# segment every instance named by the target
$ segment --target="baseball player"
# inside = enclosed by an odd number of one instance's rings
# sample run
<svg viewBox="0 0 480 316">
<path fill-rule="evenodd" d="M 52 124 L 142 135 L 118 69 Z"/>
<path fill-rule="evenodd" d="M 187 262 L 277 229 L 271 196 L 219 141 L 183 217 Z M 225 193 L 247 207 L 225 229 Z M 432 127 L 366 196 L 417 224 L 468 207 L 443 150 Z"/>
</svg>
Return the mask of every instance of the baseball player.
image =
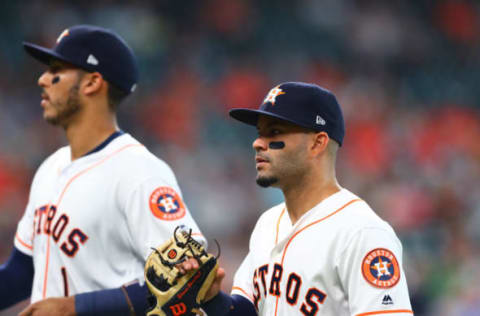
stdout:
<svg viewBox="0 0 480 316">
<path fill-rule="evenodd" d="M 143 282 L 144 263 L 153 246 L 170 237 L 175 227 L 182 225 L 188 226 L 202 240 L 199 230 L 184 202 L 174 174 L 168 165 L 156 157 L 130 135 L 119 129 L 116 120 L 116 108 L 125 97 L 135 90 L 138 77 L 137 63 L 133 52 L 119 36 L 107 29 L 86 25 L 78 25 L 67 29 L 60 34 L 53 50 L 24 42 L 25 51 L 49 67 L 37 81 L 42 90 L 43 117 L 46 121 L 64 129 L 69 145 L 58 150 L 45 160 L 35 174 L 25 212 L 18 225 L 13 252 L 7 263 L 0 267 L 0 310 L 29 297 L 32 304 L 19 315 L 144 315 L 147 307 L 146 288 Z"/>
<path fill-rule="evenodd" d="M 263 187 L 273 186 L 281 189 L 285 198 L 285 202 L 271 208 L 261 215 L 251 235 L 248 254 L 236 273 L 231 296 L 218 291 L 225 272 L 219 268 L 216 280 L 207 294 L 207 302 L 202 306 L 209 316 L 222 315 L 263 315 L 267 316 L 314 315 L 336 315 L 412 315 L 406 279 L 402 266 L 402 246 L 389 224 L 377 216 L 365 201 L 338 184 L 335 174 L 335 163 L 337 151 L 342 144 L 344 136 L 344 122 L 341 110 L 334 95 L 330 92 L 314 84 L 288 82 L 275 87 L 268 94 L 258 110 L 234 109 L 229 112 L 231 116 L 240 121 L 257 127 L 258 137 L 253 143 L 257 174 L 256 182 Z M 190 261 L 181 268 L 188 270 L 196 267 L 195 261 Z"/>
</svg>

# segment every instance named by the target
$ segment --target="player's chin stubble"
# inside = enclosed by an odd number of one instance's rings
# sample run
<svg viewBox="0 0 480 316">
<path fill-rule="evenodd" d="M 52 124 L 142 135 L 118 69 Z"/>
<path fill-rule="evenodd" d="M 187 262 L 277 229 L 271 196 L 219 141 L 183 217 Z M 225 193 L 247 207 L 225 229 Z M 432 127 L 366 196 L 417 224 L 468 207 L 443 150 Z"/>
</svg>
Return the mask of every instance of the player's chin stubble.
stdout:
<svg viewBox="0 0 480 316">
<path fill-rule="evenodd" d="M 72 118 L 74 114 L 78 112 L 80 108 L 80 102 L 78 94 L 79 88 L 79 84 L 76 84 L 70 89 L 68 99 L 64 105 L 57 103 L 55 107 L 57 110 L 57 115 L 52 117 L 46 117 L 45 120 L 49 123 L 55 126 L 64 125 Z"/>
<path fill-rule="evenodd" d="M 259 176 L 258 178 L 257 176 L 256 183 L 260 186 L 266 188 L 276 183 L 279 180 L 275 177 L 263 177 Z"/>
</svg>

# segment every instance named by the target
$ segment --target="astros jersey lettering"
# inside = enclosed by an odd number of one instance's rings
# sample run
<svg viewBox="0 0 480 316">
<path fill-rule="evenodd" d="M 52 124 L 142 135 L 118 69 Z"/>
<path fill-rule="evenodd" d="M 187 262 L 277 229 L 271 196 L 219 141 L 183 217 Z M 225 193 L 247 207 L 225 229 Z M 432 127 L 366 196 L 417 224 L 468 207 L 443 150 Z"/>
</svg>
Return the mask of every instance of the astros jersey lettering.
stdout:
<svg viewBox="0 0 480 316">
<path fill-rule="evenodd" d="M 401 244 L 391 227 L 377 216 L 365 202 L 347 190 L 343 189 L 326 199 L 303 215 L 293 226 L 283 203 L 272 208 L 264 213 L 258 221 L 250 239 L 249 252 L 235 275 L 232 293 L 244 296 L 256 306 L 259 315 L 270 316 L 310 315 L 327 316 L 350 315 L 412 315 L 405 276 L 402 266 L 402 249 Z"/>
<path fill-rule="evenodd" d="M 24 253 L 33 257 L 35 271 L 31 298 L 33 302 L 49 297 L 65 296 L 85 292 L 117 287 L 135 280 L 143 281 L 143 265 L 151 249 L 170 237 L 176 225 L 184 225 L 193 229 L 194 235 L 201 236 L 198 228 L 183 202 L 175 176 L 169 166 L 149 152 L 146 148 L 128 134 L 124 134 L 114 139 L 104 147 L 72 162 L 69 147 L 63 147 L 49 157 L 41 166 L 34 177 L 26 210 L 18 226 L 14 245 Z"/>
</svg>

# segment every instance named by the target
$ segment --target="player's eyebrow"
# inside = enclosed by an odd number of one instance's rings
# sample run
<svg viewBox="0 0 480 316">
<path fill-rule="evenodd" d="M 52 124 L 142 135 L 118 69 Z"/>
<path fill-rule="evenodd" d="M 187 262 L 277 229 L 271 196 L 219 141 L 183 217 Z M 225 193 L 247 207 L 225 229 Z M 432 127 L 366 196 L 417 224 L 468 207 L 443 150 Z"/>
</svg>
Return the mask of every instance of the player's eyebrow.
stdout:
<svg viewBox="0 0 480 316">
<path fill-rule="evenodd" d="M 262 126 L 257 125 L 256 127 L 258 132 L 261 129 L 282 128 L 281 129 L 285 130 L 285 132 L 308 132 L 313 131 L 286 121 L 281 120 L 274 118 L 268 121 Z"/>
<path fill-rule="evenodd" d="M 262 126 L 256 125 L 257 131 L 261 129 L 262 128 L 282 127 L 294 126 L 286 122 L 281 121 L 276 119 L 271 119 L 273 120 L 269 120 L 265 125 Z"/>
<path fill-rule="evenodd" d="M 62 69 L 73 68 L 76 67 L 72 65 L 72 64 L 64 62 L 60 60 L 55 59 L 51 59 L 48 65 L 48 68 L 51 69 L 53 68 L 58 70 Z"/>
</svg>

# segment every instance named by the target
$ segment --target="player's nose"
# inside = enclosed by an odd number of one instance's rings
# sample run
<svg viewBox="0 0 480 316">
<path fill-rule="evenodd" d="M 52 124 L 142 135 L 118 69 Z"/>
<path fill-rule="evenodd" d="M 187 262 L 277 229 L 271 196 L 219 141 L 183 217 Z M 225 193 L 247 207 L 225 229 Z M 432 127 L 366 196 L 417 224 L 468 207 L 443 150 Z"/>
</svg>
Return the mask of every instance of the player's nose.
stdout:
<svg viewBox="0 0 480 316">
<path fill-rule="evenodd" d="M 267 142 L 262 137 L 258 137 L 253 141 L 252 145 L 253 149 L 258 152 L 259 151 L 268 149 L 267 148 Z"/>
<path fill-rule="evenodd" d="M 38 81 L 38 85 L 43 88 L 45 88 L 47 86 L 49 74 L 47 71 L 45 72 L 39 77 Z"/>
</svg>

